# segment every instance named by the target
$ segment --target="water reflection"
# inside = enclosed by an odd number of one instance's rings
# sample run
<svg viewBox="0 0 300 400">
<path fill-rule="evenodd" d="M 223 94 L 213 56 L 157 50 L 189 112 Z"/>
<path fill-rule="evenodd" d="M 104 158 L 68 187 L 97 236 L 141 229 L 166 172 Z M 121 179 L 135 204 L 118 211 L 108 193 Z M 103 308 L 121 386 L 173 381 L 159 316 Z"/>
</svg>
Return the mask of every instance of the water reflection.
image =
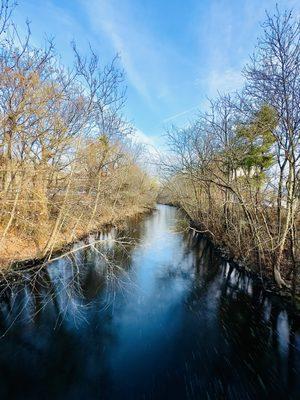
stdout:
<svg viewBox="0 0 300 400">
<path fill-rule="evenodd" d="M 67 257 L 57 260 L 46 268 L 25 272 L 22 277 L 12 276 L 10 282 L 1 288 L 0 319 L 0 398 L 129 399 L 251 399 L 268 398 L 277 399 L 300 398 L 300 383 L 298 378 L 300 370 L 300 322 L 278 300 L 267 297 L 258 283 L 219 258 L 210 243 L 196 234 L 176 232 L 175 226 L 181 216 L 175 208 L 160 205 L 158 211 L 121 231 L 113 231 L 89 238 L 76 245 L 78 250 Z M 87 244 L 97 241 L 97 245 L 87 248 Z"/>
</svg>

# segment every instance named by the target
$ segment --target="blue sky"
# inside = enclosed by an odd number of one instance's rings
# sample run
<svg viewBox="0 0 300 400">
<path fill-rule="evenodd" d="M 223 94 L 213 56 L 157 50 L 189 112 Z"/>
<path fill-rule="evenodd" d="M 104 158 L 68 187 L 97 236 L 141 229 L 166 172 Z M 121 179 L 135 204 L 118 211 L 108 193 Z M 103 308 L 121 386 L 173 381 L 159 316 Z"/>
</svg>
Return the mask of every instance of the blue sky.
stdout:
<svg viewBox="0 0 300 400">
<path fill-rule="evenodd" d="M 239 88 L 243 82 L 241 69 L 254 49 L 256 40 L 261 31 L 260 22 L 265 18 L 265 10 L 273 10 L 277 1 L 281 8 L 293 8 L 299 15 L 300 7 L 298 0 L 273 1 L 269 0 L 19 0 L 19 4 L 13 16 L 18 25 L 23 24 L 26 18 L 30 19 L 33 39 L 36 44 L 40 44 L 45 34 L 55 38 L 57 51 L 65 64 L 71 63 L 72 54 L 69 43 L 74 39 L 83 52 L 87 47 L 89 42 L 103 61 L 107 62 L 118 52 L 121 58 L 121 65 L 125 70 L 127 82 L 127 102 L 125 114 L 139 130 L 142 141 L 158 145 L 165 127 L 170 124 L 185 125 L 198 110 L 206 106 L 208 97 L 214 97 L 218 90 L 222 92 L 232 91 Z"/>
</svg>

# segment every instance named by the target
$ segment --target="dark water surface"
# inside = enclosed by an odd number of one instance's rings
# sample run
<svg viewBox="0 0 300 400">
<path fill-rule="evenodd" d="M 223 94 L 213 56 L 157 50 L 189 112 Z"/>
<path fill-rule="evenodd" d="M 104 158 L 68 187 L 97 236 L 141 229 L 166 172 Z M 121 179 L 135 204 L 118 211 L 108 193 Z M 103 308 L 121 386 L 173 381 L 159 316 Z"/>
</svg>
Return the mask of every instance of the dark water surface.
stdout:
<svg viewBox="0 0 300 400">
<path fill-rule="evenodd" d="M 198 236 L 179 232 L 176 228 L 180 215 L 176 208 L 158 205 L 158 210 L 125 230 L 89 238 L 91 242 L 96 239 L 105 240 L 92 247 L 84 247 L 87 243 L 77 243 L 79 250 L 69 257 L 58 260 L 39 272 L 29 272 L 2 291 L 0 311 L 0 399 L 6 399 L 263 399 L 300 399 L 300 323 L 275 299 L 266 298 L 259 286 L 245 275 L 239 273 L 218 257 L 209 243 Z"/>
</svg>

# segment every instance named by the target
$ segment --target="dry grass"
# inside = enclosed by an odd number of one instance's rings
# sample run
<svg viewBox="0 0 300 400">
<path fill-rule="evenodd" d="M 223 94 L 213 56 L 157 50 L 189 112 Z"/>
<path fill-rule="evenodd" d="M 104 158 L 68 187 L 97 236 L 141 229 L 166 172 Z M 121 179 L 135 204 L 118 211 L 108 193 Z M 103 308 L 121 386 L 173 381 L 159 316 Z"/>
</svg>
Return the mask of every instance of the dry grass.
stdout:
<svg viewBox="0 0 300 400">
<path fill-rule="evenodd" d="M 96 218 L 92 226 L 88 229 L 85 223 L 78 224 L 75 231 L 71 230 L 60 232 L 57 236 L 53 247 L 52 254 L 67 245 L 70 244 L 94 231 L 98 231 L 102 228 L 108 225 L 118 226 L 128 219 L 132 218 L 144 213 L 149 212 L 150 208 L 147 206 L 133 205 L 125 208 L 123 207 L 116 207 L 104 210 L 106 211 L 100 217 Z M 49 232 L 44 235 L 44 239 L 40 239 L 38 243 L 36 243 L 29 237 L 24 236 L 12 229 L 5 238 L 0 249 L 0 268 L 3 270 L 8 269 L 13 263 L 32 259 L 41 258 L 41 251 L 45 246 L 51 231 L 51 225 L 49 225 Z M 3 231 L 3 226 L 0 229 L 0 236 Z"/>
</svg>

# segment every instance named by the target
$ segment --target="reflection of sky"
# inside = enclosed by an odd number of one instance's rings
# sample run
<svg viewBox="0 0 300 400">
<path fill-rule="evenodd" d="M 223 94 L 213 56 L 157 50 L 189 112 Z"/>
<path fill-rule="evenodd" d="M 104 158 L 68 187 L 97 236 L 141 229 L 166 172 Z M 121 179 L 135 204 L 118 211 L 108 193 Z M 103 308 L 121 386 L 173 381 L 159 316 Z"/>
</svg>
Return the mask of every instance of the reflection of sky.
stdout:
<svg viewBox="0 0 300 400">
<path fill-rule="evenodd" d="M 263 297 L 249 277 L 240 274 L 218 258 L 207 241 L 181 233 L 174 233 L 178 211 L 174 207 L 159 206 L 159 210 L 135 227 L 136 244 L 128 247 L 126 252 L 111 247 L 111 240 L 105 250 L 119 263 L 110 282 L 108 277 L 111 270 L 101 260 L 98 252 L 92 249 L 80 250 L 74 259 L 56 261 L 42 272 L 34 287 L 21 286 L 12 293 L 11 302 L 2 302 L 0 324 L 3 332 L 12 324 L 0 342 L 0 396 L 7 390 L 19 392 L 13 381 L 20 375 L 28 382 L 24 392 L 30 398 L 45 386 L 51 395 L 63 392 L 66 398 L 80 398 L 88 392 L 87 398 L 120 398 L 128 398 L 134 394 L 140 399 L 144 393 L 166 399 L 166 393 L 173 398 L 193 398 L 192 393 L 210 394 L 214 398 L 220 398 L 229 384 L 237 398 L 247 392 L 251 398 L 259 398 L 266 393 L 280 395 L 288 390 L 293 394 L 293 386 L 299 390 L 297 380 L 290 387 L 291 376 L 300 372 L 299 329 L 295 331 L 294 345 L 289 344 L 291 331 L 288 313 Z M 111 238 L 108 233 L 100 239 Z M 40 312 L 34 313 L 39 306 Z"/>
</svg>

